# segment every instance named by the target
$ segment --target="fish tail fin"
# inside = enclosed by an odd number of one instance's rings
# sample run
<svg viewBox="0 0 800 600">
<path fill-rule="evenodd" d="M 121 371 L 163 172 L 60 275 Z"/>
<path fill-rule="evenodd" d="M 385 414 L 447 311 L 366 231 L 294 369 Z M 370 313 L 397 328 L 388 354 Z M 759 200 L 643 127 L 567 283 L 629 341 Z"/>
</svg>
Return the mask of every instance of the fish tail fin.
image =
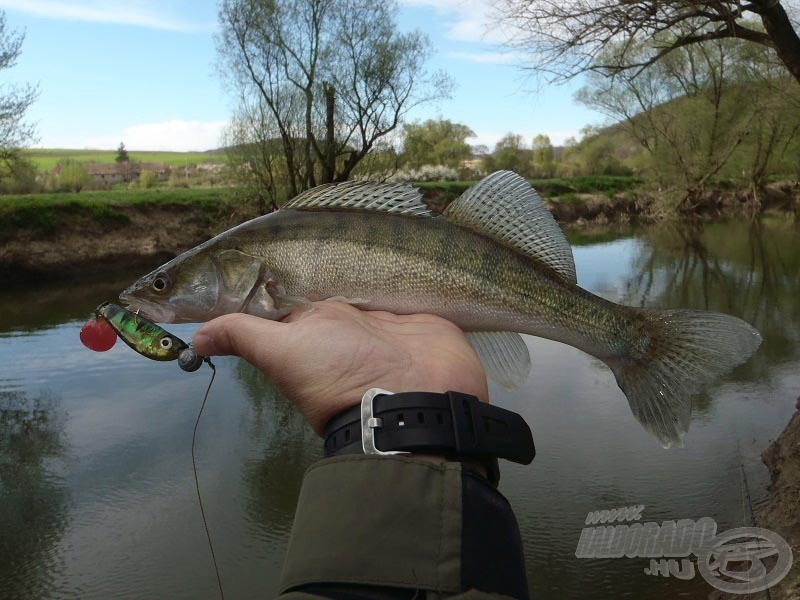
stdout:
<svg viewBox="0 0 800 600">
<path fill-rule="evenodd" d="M 614 373 L 619 386 L 627 396 L 632 412 L 644 427 L 666 448 L 683 446 L 682 438 L 688 429 L 691 413 L 691 397 L 707 383 L 727 373 L 750 357 L 761 343 L 761 337 L 757 330 L 744 321 L 726 314 L 696 310 L 658 310 L 640 309 L 635 312 L 633 322 L 639 336 L 633 345 L 634 350 L 628 355 L 606 361 Z"/>
</svg>

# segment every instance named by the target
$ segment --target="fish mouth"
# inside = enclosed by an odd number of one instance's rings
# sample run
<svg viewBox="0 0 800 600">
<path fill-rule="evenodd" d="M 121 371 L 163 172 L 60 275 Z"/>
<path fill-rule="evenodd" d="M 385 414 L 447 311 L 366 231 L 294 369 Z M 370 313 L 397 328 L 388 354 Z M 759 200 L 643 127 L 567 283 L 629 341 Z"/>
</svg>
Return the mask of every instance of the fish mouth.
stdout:
<svg viewBox="0 0 800 600">
<path fill-rule="evenodd" d="M 169 307 L 164 305 L 151 302 L 132 295 L 126 290 L 119 295 L 119 300 L 131 311 L 140 314 L 151 321 L 158 323 L 170 323 L 174 322 L 176 312 Z"/>
</svg>

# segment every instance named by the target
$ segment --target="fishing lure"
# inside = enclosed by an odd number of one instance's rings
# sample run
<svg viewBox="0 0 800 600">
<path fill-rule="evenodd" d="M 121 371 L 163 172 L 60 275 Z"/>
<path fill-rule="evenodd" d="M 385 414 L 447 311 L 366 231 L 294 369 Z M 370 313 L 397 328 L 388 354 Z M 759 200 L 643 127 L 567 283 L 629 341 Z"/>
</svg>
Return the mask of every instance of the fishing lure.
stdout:
<svg viewBox="0 0 800 600">
<path fill-rule="evenodd" d="M 81 329 L 81 341 L 92 350 L 103 351 L 112 348 L 116 335 L 136 352 L 152 360 L 163 361 L 177 360 L 181 369 L 189 372 L 196 371 L 206 359 L 198 355 L 192 346 L 144 317 L 115 304 L 107 302 L 97 307 L 94 312 L 94 317 Z M 109 326 L 115 335 L 111 337 L 108 330 Z"/>
</svg>

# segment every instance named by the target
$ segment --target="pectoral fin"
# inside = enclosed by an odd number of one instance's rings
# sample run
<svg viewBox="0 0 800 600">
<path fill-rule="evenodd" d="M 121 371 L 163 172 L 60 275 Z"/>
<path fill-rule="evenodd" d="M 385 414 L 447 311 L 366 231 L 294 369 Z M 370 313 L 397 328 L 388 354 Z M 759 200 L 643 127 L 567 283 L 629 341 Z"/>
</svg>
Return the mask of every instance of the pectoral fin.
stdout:
<svg viewBox="0 0 800 600">
<path fill-rule="evenodd" d="M 356 306 L 369 304 L 370 300 L 363 298 L 351 298 L 343 296 L 335 296 L 326 299 L 328 300 L 335 301 L 353 305 Z"/>
<path fill-rule="evenodd" d="M 291 312 L 293 310 L 309 311 L 314 309 L 312 302 L 305 297 L 287 294 L 284 288 L 280 283 L 273 279 L 269 279 L 265 284 L 266 291 L 273 300 L 275 308 L 279 310 L 287 309 Z"/>
</svg>

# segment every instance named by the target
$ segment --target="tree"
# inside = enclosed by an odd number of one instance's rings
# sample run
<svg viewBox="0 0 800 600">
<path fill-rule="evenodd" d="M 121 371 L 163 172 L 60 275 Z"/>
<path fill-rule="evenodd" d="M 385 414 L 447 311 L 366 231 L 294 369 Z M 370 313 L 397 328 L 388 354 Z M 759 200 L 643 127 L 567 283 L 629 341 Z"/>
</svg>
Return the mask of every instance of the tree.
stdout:
<svg viewBox="0 0 800 600">
<path fill-rule="evenodd" d="M 118 163 L 122 163 L 129 162 L 130 160 L 128 152 L 125 147 L 124 143 L 120 141 L 120 144 L 117 150 L 117 154 L 114 160 Z"/>
<path fill-rule="evenodd" d="M 512 133 L 508 133 L 496 143 L 494 151 L 491 155 L 484 157 L 483 162 L 485 171 L 504 170 L 511 170 L 523 176 L 530 176 L 531 151 L 525 148 L 523 137 L 520 135 Z"/>
<path fill-rule="evenodd" d="M 9 176 L 13 178 L 20 159 L 19 150 L 35 141 L 35 129 L 33 125 L 24 122 L 25 113 L 38 97 L 38 88 L 30 85 L 12 85 L 4 83 L 0 87 L 0 162 L 0 172 L 3 178 Z M 0 71 L 14 67 L 20 55 L 24 35 L 8 28 L 5 13 L 0 10 Z"/>
<path fill-rule="evenodd" d="M 272 116 L 263 103 L 243 97 L 238 110 L 228 127 L 223 134 L 223 145 L 225 146 L 228 162 L 236 179 L 247 187 L 249 193 L 256 198 L 260 213 L 266 213 L 269 205 L 270 210 L 277 210 L 279 206 L 279 198 L 291 196 L 289 190 L 284 188 L 289 179 L 285 168 L 286 162 L 279 128 L 275 126 Z"/>
<path fill-rule="evenodd" d="M 403 129 L 405 137 L 403 145 L 403 158 L 405 163 L 412 168 L 419 168 L 424 165 L 442 165 L 458 169 L 462 162 L 471 157 L 471 147 L 465 142 L 468 138 L 476 135 L 467 125 L 441 120 L 428 120 L 423 123 L 406 124 Z"/>
<path fill-rule="evenodd" d="M 86 169 L 83 163 L 73 159 L 65 159 L 59 163 L 59 174 L 58 179 L 60 188 L 69 191 L 79 192 L 92 183 L 92 177 Z"/>
<path fill-rule="evenodd" d="M 540 134 L 534 137 L 532 145 L 532 163 L 533 175 L 536 177 L 550 178 L 554 176 L 556 171 L 555 156 L 554 150 L 550 138 L 546 135 Z"/>
<path fill-rule="evenodd" d="M 673 188 L 681 187 L 688 193 L 687 198 L 703 187 L 709 179 L 721 173 L 731 159 L 755 130 L 756 126 L 773 102 L 760 86 L 754 85 L 737 54 L 731 40 L 713 40 L 703 44 L 680 48 L 639 74 L 623 72 L 610 79 L 596 72 L 588 75 L 588 84 L 576 94 L 579 101 L 608 115 L 630 134 L 650 156 L 650 176 L 662 186 Z M 628 56 L 646 56 L 649 44 L 627 47 Z M 770 141 L 767 136 L 763 154 L 774 152 L 776 139 Z"/>
<path fill-rule="evenodd" d="M 800 82 L 800 38 L 786 9 L 789 3 L 778 0 L 726 0 L 720 1 L 664 0 L 620 1 L 614 0 L 497 0 L 504 21 L 516 30 L 514 43 L 520 48 L 535 54 L 536 68 L 552 73 L 561 78 L 568 78 L 587 70 L 599 71 L 605 74 L 614 74 L 626 71 L 640 72 L 678 49 L 714 40 L 729 39 L 761 45 L 771 49 L 796 81 Z M 629 51 L 654 38 L 660 41 L 650 45 L 646 54 Z M 614 55 L 602 52 L 613 46 L 615 50 Z"/>
<path fill-rule="evenodd" d="M 317 184 L 348 179 L 356 166 L 380 140 L 398 127 L 409 110 L 420 103 L 443 97 L 448 93 L 449 80 L 441 74 L 427 75 L 423 66 L 430 52 L 427 38 L 419 32 L 399 33 L 396 27 L 396 3 L 387 0 L 223 0 L 219 14 L 220 31 L 217 41 L 221 72 L 249 113 L 258 115 L 258 120 L 267 124 L 263 134 L 258 131 L 248 132 L 267 141 L 274 138 L 280 141 L 282 155 L 279 168 L 290 196 Z"/>
</svg>

